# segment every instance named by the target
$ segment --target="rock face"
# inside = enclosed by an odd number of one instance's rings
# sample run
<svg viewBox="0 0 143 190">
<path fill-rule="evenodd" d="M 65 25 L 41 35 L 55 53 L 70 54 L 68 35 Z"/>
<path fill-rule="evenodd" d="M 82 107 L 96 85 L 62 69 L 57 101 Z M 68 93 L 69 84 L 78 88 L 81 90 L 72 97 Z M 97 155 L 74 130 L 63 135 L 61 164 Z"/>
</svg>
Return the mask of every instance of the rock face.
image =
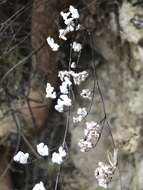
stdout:
<svg viewBox="0 0 143 190">
<path fill-rule="evenodd" d="M 99 29 L 101 32 L 98 36 L 96 31 L 92 37 L 92 43 L 90 44 L 92 48 L 98 51 L 106 61 L 102 61 L 96 68 L 100 85 L 106 108 L 106 112 L 110 126 L 111 131 L 113 135 L 115 145 L 119 148 L 119 166 L 120 174 L 117 172 L 111 189 L 121 189 L 121 185 L 123 190 L 138 190 L 142 189 L 141 175 L 142 155 L 142 127 L 143 121 L 142 117 L 143 113 L 143 101 L 142 97 L 143 91 L 143 77 L 142 73 L 143 67 L 143 48 L 140 42 L 143 40 L 143 27 L 137 28 L 132 21 L 138 14 L 140 17 L 143 12 L 143 8 L 138 6 L 132 6 L 131 3 L 124 2 L 118 9 L 118 19 L 115 12 L 108 13 L 108 16 L 103 18 L 105 24 Z M 97 166 L 97 162 L 106 160 L 106 151 L 112 147 L 113 147 L 112 138 L 107 124 L 105 124 L 102 136 L 96 148 L 90 152 L 84 153 L 79 153 L 79 150 L 77 146 L 78 140 L 82 137 L 85 124 L 85 120 L 81 124 L 72 131 L 72 157 L 75 165 L 84 176 L 83 179 L 83 184 L 87 183 L 89 188 L 85 188 L 91 190 L 96 188 L 96 184 L 94 176 L 94 170 Z M 86 120 L 99 121 L 103 112 L 101 101 L 99 97 L 97 87 L 95 93 L 95 98 L 93 102 L 92 108 Z M 92 88 L 95 77 L 91 77 L 83 86 L 85 88 Z M 94 61 L 96 64 L 96 57 Z"/>
</svg>

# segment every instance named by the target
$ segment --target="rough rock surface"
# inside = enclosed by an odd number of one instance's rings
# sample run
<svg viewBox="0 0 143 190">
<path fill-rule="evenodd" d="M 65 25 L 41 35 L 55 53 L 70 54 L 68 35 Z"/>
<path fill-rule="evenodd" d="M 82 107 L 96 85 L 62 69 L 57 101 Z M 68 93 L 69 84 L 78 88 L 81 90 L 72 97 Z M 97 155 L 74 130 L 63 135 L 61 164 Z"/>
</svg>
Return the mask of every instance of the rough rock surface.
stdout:
<svg viewBox="0 0 143 190">
<path fill-rule="evenodd" d="M 110 16 L 106 21 L 111 24 L 109 26 L 104 25 L 104 31 L 98 36 L 95 34 L 93 38 L 95 42 L 91 45 L 106 59 L 100 65 L 96 67 L 96 71 L 98 74 L 98 78 L 102 92 L 104 98 L 107 116 L 114 139 L 115 144 L 119 149 L 119 160 L 120 178 L 118 171 L 117 173 L 113 181 L 114 181 L 113 189 L 121 189 L 121 183 L 122 185 L 122 189 L 127 190 L 141 190 L 142 188 L 141 176 L 142 154 L 142 126 L 143 122 L 142 118 L 143 112 L 143 101 L 142 97 L 143 91 L 143 77 L 142 73 L 143 65 L 143 48 L 139 43 L 143 38 L 143 29 L 137 29 L 131 22 L 131 20 L 134 16 L 143 12 L 143 8 L 138 6 L 134 7 L 130 3 L 124 2 L 119 9 L 119 23 L 115 23 L 115 19 L 111 20 Z M 72 131 L 72 156 L 74 163 L 83 175 L 83 184 L 85 180 L 88 185 L 85 189 L 91 190 L 96 188 L 96 184 L 94 176 L 94 169 L 97 164 L 97 160 L 103 161 L 106 160 L 106 152 L 108 148 L 113 147 L 110 134 L 110 132 L 106 124 L 101 138 L 99 143 L 95 149 L 87 153 L 79 153 L 79 150 L 77 146 L 78 140 L 83 136 L 83 129 L 85 125 L 85 120 L 81 124 Z M 93 103 L 92 109 L 87 119 L 95 121 L 103 116 L 103 111 L 98 99 L 95 92 L 95 99 Z M 93 79 L 90 78 L 83 87 L 92 88 L 93 83 Z M 120 35 L 117 31 L 117 24 L 120 24 Z M 114 12 L 111 14 L 112 18 L 115 18 Z"/>
</svg>

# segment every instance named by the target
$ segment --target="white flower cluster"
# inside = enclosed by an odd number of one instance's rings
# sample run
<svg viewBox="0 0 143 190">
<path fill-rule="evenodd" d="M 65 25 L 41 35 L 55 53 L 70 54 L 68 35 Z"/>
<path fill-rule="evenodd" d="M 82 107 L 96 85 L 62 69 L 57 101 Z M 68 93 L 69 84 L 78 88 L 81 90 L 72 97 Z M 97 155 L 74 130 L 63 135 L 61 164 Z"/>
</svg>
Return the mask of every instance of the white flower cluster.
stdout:
<svg viewBox="0 0 143 190">
<path fill-rule="evenodd" d="M 86 108 L 78 108 L 77 113 L 77 115 L 80 115 L 81 117 L 85 117 L 87 114 Z"/>
<path fill-rule="evenodd" d="M 62 83 L 60 87 L 60 92 L 63 94 L 68 94 L 69 92 L 69 88 L 72 84 L 71 80 L 70 82 L 70 77 L 69 76 L 65 76 L 62 81 Z"/>
<path fill-rule="evenodd" d="M 52 87 L 50 83 L 47 83 L 46 90 L 46 98 L 50 98 L 55 99 L 56 97 L 56 92 L 54 91 L 54 87 Z"/>
<path fill-rule="evenodd" d="M 72 77 L 74 82 L 76 85 L 80 85 L 81 83 L 81 82 L 85 81 L 85 80 L 88 76 L 88 72 L 86 71 L 79 72 L 77 73 L 73 71 L 60 71 L 58 76 L 59 76 L 61 81 L 63 81 L 65 77 L 69 77 L 68 78 Z"/>
<path fill-rule="evenodd" d="M 70 80 L 70 76 L 68 72 L 69 71 L 59 71 L 58 77 L 59 77 L 62 83 L 60 86 L 60 92 L 61 94 L 57 101 L 57 105 L 55 105 L 55 109 L 60 112 L 63 112 L 64 111 L 64 107 L 66 106 L 68 107 L 72 105 L 72 102 L 70 98 L 68 97 L 69 89 L 72 84 L 72 82 Z"/>
<path fill-rule="evenodd" d="M 19 162 L 21 164 L 27 164 L 28 163 L 29 153 L 24 153 L 21 151 L 19 151 L 13 158 L 13 159 L 15 162 Z M 41 143 L 37 145 L 37 152 L 42 156 L 48 156 L 49 154 L 48 146 L 43 143 Z"/>
<path fill-rule="evenodd" d="M 71 80 L 69 79 L 73 78 L 74 83 L 77 85 L 78 85 L 87 78 L 88 74 L 87 70 L 82 72 L 76 73 L 73 71 L 68 71 L 64 70 L 66 71 L 59 71 L 58 77 L 59 77 L 62 83 L 60 86 L 60 91 L 61 95 L 59 97 L 57 101 L 57 104 L 55 105 L 55 109 L 60 112 L 63 112 L 64 111 L 64 107 L 70 107 L 72 104 L 72 100 L 68 97 L 69 91 L 69 89 L 72 84 Z"/>
<path fill-rule="evenodd" d="M 80 52 L 82 48 L 82 45 L 81 44 L 74 41 L 72 45 L 72 49 L 76 52 Z"/>
<path fill-rule="evenodd" d="M 14 161 L 17 162 L 18 162 L 22 164 L 27 164 L 29 156 L 29 153 L 24 153 L 21 151 L 19 151 L 13 158 Z"/>
<path fill-rule="evenodd" d="M 75 84 L 78 85 L 86 79 L 88 75 L 88 72 L 86 71 L 81 72 L 77 73 L 73 71 L 59 71 L 58 77 L 59 77 L 62 83 L 60 86 L 60 91 L 61 95 L 59 97 L 57 101 L 57 105 L 55 105 L 55 109 L 60 112 L 62 112 L 64 111 L 64 107 L 66 106 L 68 107 L 72 105 L 72 102 L 70 98 L 68 97 L 69 89 L 72 84 L 71 80 L 69 79 L 72 77 Z M 48 98 L 52 98 L 52 99 L 56 98 L 56 92 L 55 92 L 53 87 L 49 84 L 51 83 L 47 83 L 46 92 L 46 97 Z"/>
<path fill-rule="evenodd" d="M 54 152 L 52 155 L 52 162 L 54 163 L 61 164 L 63 162 L 63 158 L 66 156 L 66 152 L 63 147 L 64 146 L 60 146 L 58 150 L 58 154 L 57 152 Z M 17 162 L 18 162 L 22 164 L 27 164 L 28 159 L 29 157 L 29 153 L 24 153 L 21 151 L 19 151 L 13 158 L 14 161 Z M 43 156 L 47 156 L 49 155 L 49 151 L 48 146 L 43 143 L 39 143 L 37 146 L 37 151 L 39 154 L 39 155 Z M 40 189 L 40 186 L 41 188 L 43 184 L 41 183 L 37 184 L 35 184 L 37 185 L 33 187 L 35 188 L 34 190 L 39 187 L 39 189 L 42 190 L 42 188 Z"/>
<path fill-rule="evenodd" d="M 37 152 L 42 156 L 48 156 L 49 155 L 49 151 L 48 146 L 43 143 L 41 143 L 37 145 Z"/>
<path fill-rule="evenodd" d="M 117 165 L 118 150 L 116 149 L 114 149 L 114 152 L 112 156 L 111 152 L 107 152 L 107 156 L 109 163 L 110 164 L 106 164 L 102 162 L 100 162 L 99 161 L 98 166 L 95 170 L 95 173 L 94 173 L 98 183 L 98 185 L 104 188 L 107 188 L 112 179 L 116 169 Z"/>
<path fill-rule="evenodd" d="M 85 81 L 85 80 L 88 76 L 88 72 L 86 71 L 84 71 L 77 73 L 73 71 L 71 71 L 71 75 L 73 78 L 74 82 L 76 85 L 80 85 L 81 83 L 81 82 Z"/>
<path fill-rule="evenodd" d="M 67 39 L 66 35 L 70 32 L 73 32 L 75 29 L 76 31 L 80 29 L 80 24 L 76 24 L 77 22 L 75 24 L 75 18 L 76 20 L 79 19 L 79 14 L 77 9 L 76 9 L 71 5 L 69 8 L 69 12 L 66 13 L 62 12 L 60 14 L 62 17 L 66 26 L 66 28 L 64 29 L 60 29 L 59 32 L 59 38 L 64 39 L 62 40 L 67 40 Z M 60 46 L 56 43 L 55 43 L 53 38 L 49 36 L 47 39 L 47 42 L 49 46 L 50 46 L 53 51 L 58 51 L 59 47 Z"/>
<path fill-rule="evenodd" d="M 55 43 L 53 38 L 49 37 L 47 39 L 48 46 L 49 45 L 53 51 L 58 51 L 59 47 L 60 46 L 56 43 Z"/>
<path fill-rule="evenodd" d="M 78 146 L 80 147 L 80 151 L 82 152 L 86 152 L 95 147 L 99 139 L 101 132 L 101 126 L 95 122 L 91 121 L 92 122 L 86 122 L 86 129 L 84 131 L 84 138 L 79 140 Z"/>
<path fill-rule="evenodd" d="M 87 113 L 86 108 L 78 108 L 77 112 L 77 116 L 75 117 L 73 117 L 73 122 L 76 123 L 81 122 L 84 117 L 86 117 Z"/>
<path fill-rule="evenodd" d="M 63 70 L 65 71 L 59 71 L 58 76 L 62 82 L 65 80 L 65 76 L 66 77 L 70 78 L 70 72 L 72 71 Z"/>
<path fill-rule="evenodd" d="M 90 90 L 88 89 L 83 89 L 81 93 L 80 92 L 81 97 L 85 98 L 83 99 L 87 99 L 91 100 L 91 94 L 92 94 Z"/>
<path fill-rule="evenodd" d="M 40 182 L 36 184 L 35 185 L 32 190 L 46 190 L 46 188 L 44 186 L 43 182 Z"/>
<path fill-rule="evenodd" d="M 72 6 L 69 7 L 69 12 L 70 12 L 72 16 L 70 16 L 74 19 L 79 19 L 79 14 L 77 9 L 76 9 Z"/>
<path fill-rule="evenodd" d="M 72 5 L 71 7 L 70 5 L 69 10 L 67 13 L 63 12 L 60 13 L 60 14 L 62 17 L 66 26 L 66 28 L 64 29 L 60 29 L 59 32 L 59 38 L 64 39 L 62 40 L 67 40 L 67 39 L 66 35 L 70 32 L 73 32 L 74 30 L 78 30 L 80 29 L 80 25 L 78 24 L 77 26 L 74 21 L 75 19 L 79 19 L 79 14 L 77 9 L 75 9 Z"/>
<path fill-rule="evenodd" d="M 76 68 L 76 63 L 74 62 L 71 63 L 71 67 L 72 69 Z"/>
<path fill-rule="evenodd" d="M 63 162 L 63 158 L 66 156 L 66 152 L 61 145 L 58 150 L 58 154 L 57 152 L 54 152 L 52 155 L 52 162 L 55 163 L 59 164 L 59 165 Z"/>
<path fill-rule="evenodd" d="M 71 100 L 68 96 L 67 94 L 64 94 L 60 95 L 60 96 L 57 101 L 57 105 L 55 105 L 55 109 L 60 112 L 63 112 L 64 110 L 64 106 L 70 107 L 72 105 L 72 101 Z"/>
<path fill-rule="evenodd" d="M 109 183 L 111 182 L 114 172 L 114 168 L 110 165 L 108 165 L 102 162 L 99 162 L 98 165 L 98 167 L 95 171 L 95 176 L 98 182 L 98 185 L 104 188 L 107 188 Z"/>
<path fill-rule="evenodd" d="M 66 26 L 66 28 L 64 29 L 60 29 L 59 32 L 59 38 L 64 39 L 62 40 L 67 40 L 67 39 L 66 35 L 70 32 L 73 32 L 75 29 L 76 31 L 80 29 L 80 24 L 76 24 L 75 22 L 75 18 L 76 20 L 79 19 L 79 14 L 77 9 L 76 9 L 71 5 L 70 4 L 69 10 L 70 11 L 66 13 L 62 12 L 60 14 L 62 17 Z M 47 42 L 49 46 L 50 46 L 53 51 L 58 51 L 59 47 L 60 46 L 56 43 L 55 43 L 53 38 L 49 36 L 47 39 Z"/>
</svg>

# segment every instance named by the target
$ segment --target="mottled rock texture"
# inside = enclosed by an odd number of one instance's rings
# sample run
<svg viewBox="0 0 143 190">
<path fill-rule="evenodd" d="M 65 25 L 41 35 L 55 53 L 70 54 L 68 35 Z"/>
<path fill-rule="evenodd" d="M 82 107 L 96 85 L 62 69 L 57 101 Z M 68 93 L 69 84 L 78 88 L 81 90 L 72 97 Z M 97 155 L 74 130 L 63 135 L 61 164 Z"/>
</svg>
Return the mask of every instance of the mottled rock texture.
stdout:
<svg viewBox="0 0 143 190">
<path fill-rule="evenodd" d="M 143 69 L 143 48 L 140 44 L 140 42 L 143 38 L 143 28 L 137 28 L 131 21 L 135 15 L 141 15 L 143 11 L 142 6 L 135 6 L 125 1 L 116 10 L 109 12 L 101 17 L 102 11 L 97 16 L 98 20 L 102 20 L 100 24 L 94 26 L 91 47 L 99 52 L 101 56 L 101 63 L 95 68 L 98 75 L 98 79 L 104 99 L 108 120 L 110 124 L 110 128 L 113 135 L 115 145 L 119 148 L 119 161 L 120 177 L 117 171 L 112 189 L 121 189 L 121 183 L 122 185 L 122 189 L 127 190 L 142 190 L 141 175 L 141 170 L 140 166 L 142 163 L 142 146 L 143 102 L 142 98 L 143 90 L 143 77 L 142 73 Z M 106 124 L 100 141 L 95 150 L 87 153 L 79 153 L 79 150 L 77 146 L 78 139 L 82 138 L 83 132 L 83 128 L 85 125 L 85 121 L 72 131 L 72 145 L 73 151 L 72 155 L 75 165 L 85 177 L 83 183 L 87 180 L 88 188 L 85 189 L 96 189 L 96 183 L 93 176 L 95 167 L 98 160 L 104 161 L 106 158 L 106 150 L 113 146 L 110 133 Z M 95 99 L 90 113 L 86 119 L 96 121 L 103 115 L 102 105 L 100 104 L 101 100 L 98 96 L 97 89 L 95 91 Z M 93 84 L 93 76 L 83 86 L 87 88 L 92 88 Z M 97 34 L 96 26 L 100 32 Z M 96 64 L 96 56 L 94 62 Z M 92 15 L 90 19 L 93 19 Z M 104 62 L 102 58 L 105 58 Z"/>
</svg>

